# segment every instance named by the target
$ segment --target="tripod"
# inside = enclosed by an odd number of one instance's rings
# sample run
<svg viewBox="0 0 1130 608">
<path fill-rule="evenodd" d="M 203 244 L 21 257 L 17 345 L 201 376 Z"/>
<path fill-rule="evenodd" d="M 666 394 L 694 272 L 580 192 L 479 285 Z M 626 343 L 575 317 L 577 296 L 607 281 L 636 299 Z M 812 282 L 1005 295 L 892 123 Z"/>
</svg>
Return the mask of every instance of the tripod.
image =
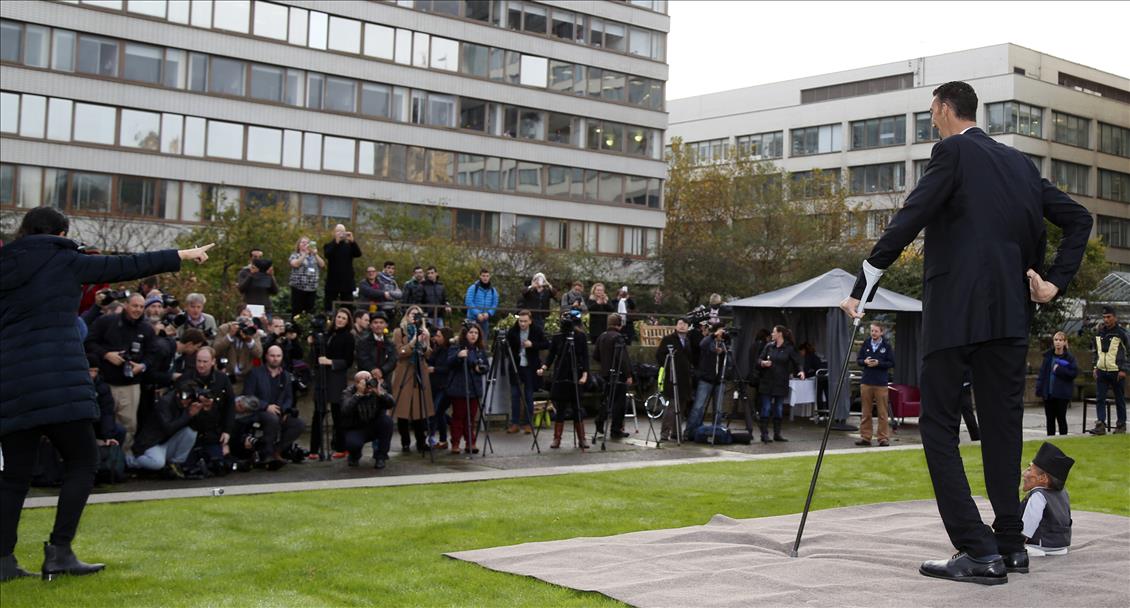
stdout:
<svg viewBox="0 0 1130 608">
<path fill-rule="evenodd" d="M 573 414 L 574 438 L 575 444 L 583 451 L 589 447 L 585 442 L 585 432 L 583 426 L 583 417 L 581 406 L 580 388 L 578 377 L 578 365 L 576 351 L 576 333 L 571 326 L 563 323 L 560 343 L 556 339 L 547 361 L 548 366 L 559 356 L 552 383 L 551 397 L 554 394 L 560 395 L 556 388 L 565 383 L 570 383 L 574 409 Z M 559 436 L 557 432 L 557 424 L 564 424 L 564 421 L 555 420 L 555 443 L 559 443 Z M 560 377 L 564 375 L 561 366 L 569 364 L 569 375 L 566 379 Z M 558 345 L 568 350 L 568 356 L 563 352 L 558 355 L 557 349 Z M 562 414 L 559 408 L 558 414 Z M 550 447 L 558 447 L 556 444 Z"/>
<path fill-rule="evenodd" d="M 605 451 L 609 425 L 614 414 L 616 403 L 619 397 L 618 392 L 621 385 L 621 371 L 624 364 L 625 350 L 624 337 L 618 334 L 615 339 L 613 358 L 609 370 L 601 413 L 594 430 L 593 443 L 595 443 L 597 434 L 601 435 L 601 451 Z M 621 401 L 621 412 L 624 405 Z"/>
<path fill-rule="evenodd" d="M 467 351 L 467 355 L 463 360 L 464 389 L 465 393 L 464 397 L 465 405 L 466 424 L 464 441 L 466 458 L 471 459 L 473 454 L 479 449 L 472 447 L 476 441 L 475 432 L 481 424 L 485 434 L 485 444 L 490 445 L 492 453 L 494 451 L 489 438 L 489 429 L 484 418 L 484 408 L 486 393 L 485 389 L 479 405 L 480 412 L 477 421 L 473 418 L 472 409 L 472 394 L 471 375 L 468 367 L 474 351 L 471 344 L 461 344 L 457 347 Z M 455 438 L 453 433 L 452 438 L 454 447 Z M 483 454 L 485 458 L 485 448 Z"/>
<path fill-rule="evenodd" d="M 675 421 L 674 422 L 674 428 L 676 439 L 676 444 L 681 446 L 682 440 L 682 423 L 680 399 L 678 378 L 675 367 L 674 350 L 674 345 L 667 345 L 668 351 L 663 365 L 664 377 L 671 382 L 672 390 L 672 398 L 667 407 L 673 407 Z M 657 449 L 661 447 L 661 439 L 657 434 L 655 437 Z M 649 429 L 649 435 L 653 434 L 653 429 Z"/>
<path fill-rule="evenodd" d="M 489 435 L 489 423 L 486 418 L 485 414 L 488 397 L 494 395 L 499 374 L 501 373 L 504 356 L 507 363 L 507 372 L 512 379 L 517 377 L 516 367 L 513 362 L 509 348 L 505 340 L 504 330 L 496 329 L 496 333 L 491 345 L 490 364 L 487 374 L 486 385 L 480 405 L 479 418 L 476 424 L 476 428 L 482 428 L 484 435 L 484 448 L 482 453 L 485 458 L 487 448 L 493 455 L 493 444 Z"/>
<path fill-rule="evenodd" d="M 509 347 L 508 336 L 504 330 L 498 328 L 495 342 L 492 348 L 492 365 L 496 359 L 501 360 L 504 356 L 507 366 L 506 371 L 511 380 L 512 401 L 516 385 L 520 401 L 521 416 L 518 421 L 524 420 L 527 426 L 533 427 L 532 404 L 528 404 L 526 397 L 528 389 L 532 392 L 521 372 L 513 352 Z M 538 429 L 534 429 L 532 433 L 532 440 L 531 449 L 541 453 L 538 437 Z M 519 340 L 519 348 L 525 350 L 525 345 L 521 343 L 521 336 L 520 331 L 517 336 Z M 488 375 L 488 383 L 494 382 Z"/>
<path fill-rule="evenodd" d="M 711 434 L 708 444 L 714 445 L 719 424 L 722 419 L 722 402 L 724 397 L 726 372 L 729 364 L 731 352 L 731 347 L 728 340 L 723 340 L 723 355 L 720 367 L 716 368 L 718 375 L 719 386 L 713 391 L 704 407 L 704 420 L 705 418 L 705 413 L 713 404 L 713 417 L 711 427 Z"/>
<path fill-rule="evenodd" d="M 428 452 L 430 461 L 434 463 L 434 451 L 431 444 L 432 435 L 431 430 L 432 417 L 425 412 L 434 408 L 434 404 L 425 398 L 421 360 L 422 356 L 426 353 L 428 346 L 420 341 L 424 334 L 421 328 L 415 324 L 409 324 L 405 337 L 415 342 L 411 356 L 412 370 L 412 376 L 415 382 L 415 397 L 409 409 L 409 422 L 416 439 L 417 447 L 423 457 L 423 450 Z M 419 426 L 415 416 L 418 412 L 421 416 L 424 426 L 424 447 L 420 446 L 421 435 L 415 433 Z M 401 379 L 396 394 L 398 398 L 402 397 L 409 375 L 405 374 Z"/>
<path fill-rule="evenodd" d="M 317 451 L 319 461 L 325 461 L 329 459 L 329 453 L 326 448 L 330 443 L 330 435 L 326 419 L 329 408 L 327 380 L 325 366 L 320 364 L 319 359 L 325 354 L 325 335 L 321 330 L 312 335 L 313 340 L 312 359 L 315 365 L 314 380 L 314 392 L 315 408 L 313 426 L 311 435 L 312 451 L 315 440 L 318 444 Z"/>
</svg>

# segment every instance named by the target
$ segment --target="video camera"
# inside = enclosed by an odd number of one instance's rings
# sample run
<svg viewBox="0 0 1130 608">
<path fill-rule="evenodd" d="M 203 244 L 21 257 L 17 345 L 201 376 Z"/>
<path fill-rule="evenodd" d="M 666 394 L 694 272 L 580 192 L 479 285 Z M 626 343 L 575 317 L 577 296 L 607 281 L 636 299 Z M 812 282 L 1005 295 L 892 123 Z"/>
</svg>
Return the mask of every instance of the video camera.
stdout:
<svg viewBox="0 0 1130 608">
<path fill-rule="evenodd" d="M 581 322 L 582 312 L 578 309 L 569 309 L 562 312 L 559 325 L 561 334 L 571 335 L 574 330 L 576 324 Z"/>
<path fill-rule="evenodd" d="M 684 317 L 686 319 L 687 323 L 693 326 L 701 323 L 710 319 L 710 310 L 704 305 L 701 304 L 685 314 Z"/>
<path fill-rule="evenodd" d="M 240 335 L 247 339 L 253 338 L 259 330 L 253 320 L 244 317 L 237 320 L 239 330 L 238 331 Z"/>
<path fill-rule="evenodd" d="M 123 300 L 129 298 L 132 292 L 129 290 L 105 290 L 100 296 L 99 305 L 105 306 L 117 300 Z"/>
<path fill-rule="evenodd" d="M 175 308 L 179 307 L 179 301 L 174 295 L 165 293 L 167 294 L 162 294 L 162 303 L 165 308 Z"/>
<path fill-rule="evenodd" d="M 261 272 L 266 272 L 273 266 L 272 260 L 264 258 L 258 258 L 252 260 L 252 265 L 256 268 Z"/>
</svg>

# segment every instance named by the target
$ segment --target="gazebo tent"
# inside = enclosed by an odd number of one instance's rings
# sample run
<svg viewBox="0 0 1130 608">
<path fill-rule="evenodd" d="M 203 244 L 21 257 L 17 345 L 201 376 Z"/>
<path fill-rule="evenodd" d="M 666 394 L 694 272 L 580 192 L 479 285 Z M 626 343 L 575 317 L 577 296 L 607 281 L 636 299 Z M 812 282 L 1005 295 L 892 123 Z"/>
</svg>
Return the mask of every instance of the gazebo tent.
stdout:
<svg viewBox="0 0 1130 608">
<path fill-rule="evenodd" d="M 840 302 L 850 295 L 856 276 L 837 268 L 803 282 L 774 291 L 729 302 L 735 318 L 734 352 L 737 372 L 747 378 L 751 367 L 750 347 L 757 330 L 779 324 L 789 327 L 798 342 L 810 341 L 817 351 L 824 354 L 828 365 L 830 380 L 829 393 L 833 392 L 848 341 L 860 336 L 850 336 L 851 322 L 839 308 Z M 917 385 L 920 362 L 918 347 L 920 342 L 922 302 L 880 287 L 873 301 L 867 304 L 867 312 L 896 312 L 896 363 L 893 373 L 897 382 Z M 831 404 L 837 420 L 846 420 L 850 405 L 848 391 L 843 391 L 839 403 Z M 864 324 L 872 317 L 869 313 Z"/>
</svg>

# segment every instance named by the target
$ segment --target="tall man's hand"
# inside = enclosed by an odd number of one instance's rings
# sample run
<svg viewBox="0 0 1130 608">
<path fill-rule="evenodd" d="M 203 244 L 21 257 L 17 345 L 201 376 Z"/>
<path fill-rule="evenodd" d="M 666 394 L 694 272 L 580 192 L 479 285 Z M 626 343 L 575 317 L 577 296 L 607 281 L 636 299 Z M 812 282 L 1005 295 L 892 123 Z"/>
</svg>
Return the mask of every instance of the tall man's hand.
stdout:
<svg viewBox="0 0 1130 608">
<path fill-rule="evenodd" d="M 1046 303 L 1055 298 L 1058 293 L 1058 287 L 1052 283 L 1045 280 L 1033 269 L 1029 269 L 1026 274 L 1029 282 L 1030 297 L 1033 302 L 1040 303 Z"/>
<path fill-rule="evenodd" d="M 212 243 L 202 246 L 178 251 L 178 254 L 181 260 L 192 260 L 200 264 L 204 262 L 208 259 L 207 251 L 214 247 L 216 243 Z"/>
<path fill-rule="evenodd" d="M 850 318 L 854 319 L 863 317 L 863 313 L 858 312 L 860 301 L 857 299 L 850 296 L 841 301 L 839 306 Z"/>
</svg>

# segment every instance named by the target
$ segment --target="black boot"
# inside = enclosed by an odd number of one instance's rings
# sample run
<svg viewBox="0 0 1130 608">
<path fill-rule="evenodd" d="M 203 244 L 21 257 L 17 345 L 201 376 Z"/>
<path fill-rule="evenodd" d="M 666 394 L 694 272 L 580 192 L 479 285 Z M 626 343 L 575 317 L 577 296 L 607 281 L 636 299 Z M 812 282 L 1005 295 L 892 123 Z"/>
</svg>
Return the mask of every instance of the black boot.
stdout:
<svg viewBox="0 0 1130 608">
<path fill-rule="evenodd" d="M 77 558 L 69 545 L 55 545 L 44 542 L 44 562 L 42 568 L 42 579 L 49 581 L 62 574 L 77 575 L 93 574 L 105 568 L 105 564 L 88 564 L 81 561 Z"/>
<path fill-rule="evenodd" d="M 34 576 L 34 574 L 25 570 L 20 567 L 14 553 L 6 556 L 0 557 L 0 583 L 17 578 Z"/>
<path fill-rule="evenodd" d="M 768 429 L 768 422 L 765 420 L 760 420 L 759 423 L 761 438 L 762 443 L 770 443 L 773 441 L 769 438 Z"/>
<path fill-rule="evenodd" d="M 773 421 L 773 430 L 774 434 L 773 439 L 778 442 L 787 442 L 788 440 L 783 437 L 780 432 L 781 428 L 782 420 L 779 418 L 775 418 Z"/>
</svg>

